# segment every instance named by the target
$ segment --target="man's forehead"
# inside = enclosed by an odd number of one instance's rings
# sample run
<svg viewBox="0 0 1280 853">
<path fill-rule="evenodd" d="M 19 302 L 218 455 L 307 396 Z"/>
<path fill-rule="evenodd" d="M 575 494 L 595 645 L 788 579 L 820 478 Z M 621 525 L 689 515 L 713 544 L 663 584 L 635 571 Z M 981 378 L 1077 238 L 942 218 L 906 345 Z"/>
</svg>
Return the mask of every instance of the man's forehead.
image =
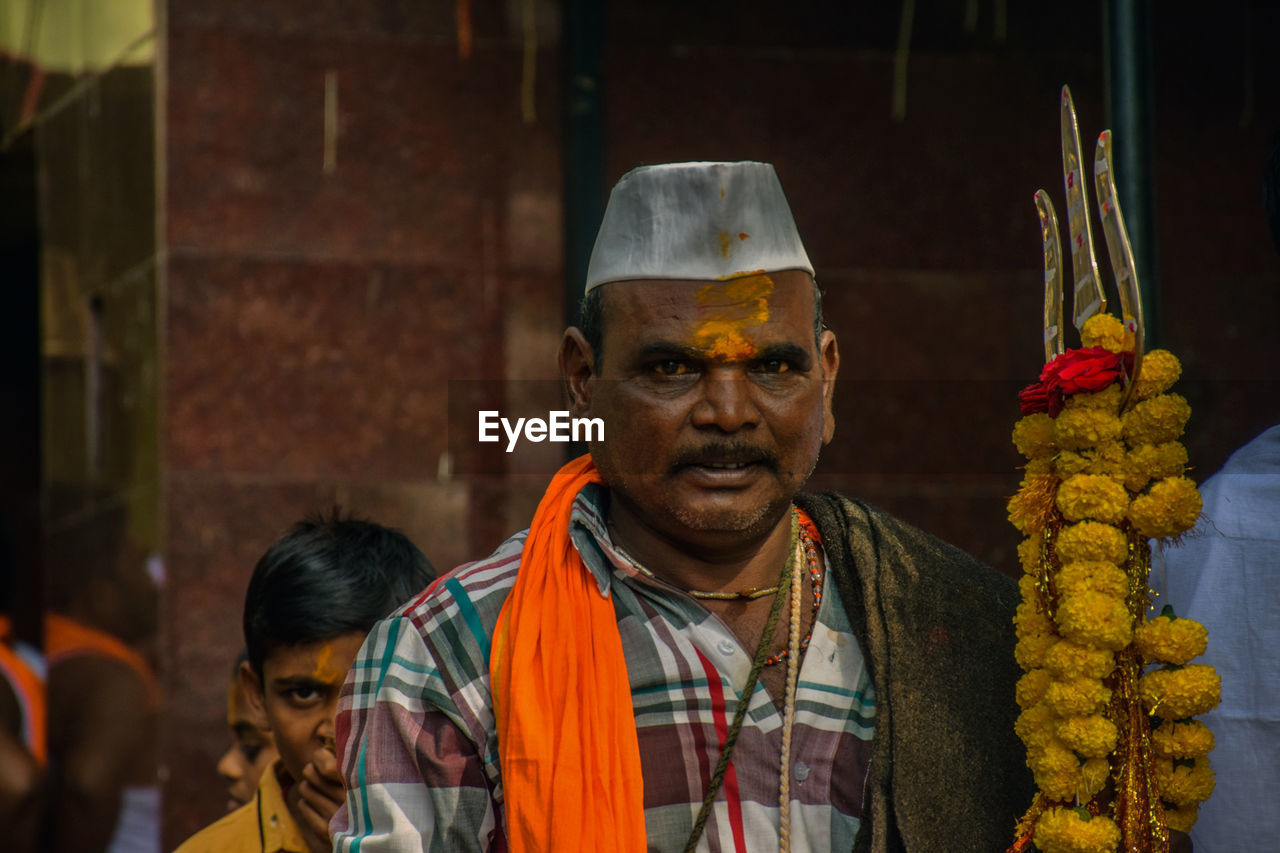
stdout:
<svg viewBox="0 0 1280 853">
<path fill-rule="evenodd" d="M 603 287 L 612 304 L 605 310 L 605 338 L 617 343 L 604 346 L 631 353 L 649 350 L 678 351 L 694 357 L 731 361 L 747 360 L 760 356 L 762 349 L 788 343 L 808 350 L 814 313 L 812 279 L 803 271 L 786 271 L 773 274 L 756 274 L 723 281 L 689 280 L 634 280 L 611 283 Z"/>
<path fill-rule="evenodd" d="M 609 283 L 601 288 L 602 297 L 609 308 L 618 308 L 633 316 L 663 315 L 677 309 L 683 314 L 691 310 L 699 315 L 712 314 L 722 309 L 740 306 L 765 309 L 771 314 L 779 310 L 807 306 L 812 297 L 812 279 L 807 272 L 799 270 L 785 270 L 780 272 L 758 273 L 726 280 L 672 279 L 635 279 Z"/>
</svg>

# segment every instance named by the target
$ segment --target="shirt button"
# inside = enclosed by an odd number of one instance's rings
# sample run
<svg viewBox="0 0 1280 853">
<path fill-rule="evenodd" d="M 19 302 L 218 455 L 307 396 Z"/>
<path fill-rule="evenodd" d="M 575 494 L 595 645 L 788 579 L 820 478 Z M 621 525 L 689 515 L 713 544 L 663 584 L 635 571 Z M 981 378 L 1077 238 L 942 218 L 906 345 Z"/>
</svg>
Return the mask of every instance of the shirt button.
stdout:
<svg viewBox="0 0 1280 853">
<path fill-rule="evenodd" d="M 806 764 L 802 762 L 796 762 L 794 769 L 794 774 L 797 781 L 802 782 L 806 780 L 809 774 L 810 770 Z"/>
<path fill-rule="evenodd" d="M 723 654 L 727 656 L 732 655 L 736 648 L 732 642 L 726 639 L 722 639 L 717 645 L 718 650 Z"/>
</svg>

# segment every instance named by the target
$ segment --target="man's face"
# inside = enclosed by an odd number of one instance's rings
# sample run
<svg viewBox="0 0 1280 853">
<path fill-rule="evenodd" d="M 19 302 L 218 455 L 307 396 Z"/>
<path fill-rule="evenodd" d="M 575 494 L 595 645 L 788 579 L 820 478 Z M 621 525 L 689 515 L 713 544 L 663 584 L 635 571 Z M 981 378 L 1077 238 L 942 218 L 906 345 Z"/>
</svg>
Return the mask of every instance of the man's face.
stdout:
<svg viewBox="0 0 1280 853">
<path fill-rule="evenodd" d="M 343 682 L 365 637 L 364 632 L 351 632 L 331 640 L 277 648 L 264 658 L 261 681 L 246 662 L 241 671 L 250 705 L 254 710 L 255 722 L 271 730 L 283 767 L 295 781 L 303 779 L 302 770 L 320 748 L 332 750 L 337 703 Z"/>
<path fill-rule="evenodd" d="M 574 395 L 575 415 L 604 418 L 604 441 L 591 444 L 591 454 L 616 500 L 657 532 L 682 540 L 724 541 L 724 535 L 759 534 L 771 529 L 807 478 L 834 429 L 830 404 L 839 357 L 833 333 L 825 332 L 815 346 L 813 282 L 804 272 L 790 271 L 717 282 L 679 281 L 631 281 L 605 284 L 603 354 L 597 376 L 589 352 L 581 359 L 574 354 L 590 348 L 572 328 L 562 346 L 562 366 Z"/>
</svg>

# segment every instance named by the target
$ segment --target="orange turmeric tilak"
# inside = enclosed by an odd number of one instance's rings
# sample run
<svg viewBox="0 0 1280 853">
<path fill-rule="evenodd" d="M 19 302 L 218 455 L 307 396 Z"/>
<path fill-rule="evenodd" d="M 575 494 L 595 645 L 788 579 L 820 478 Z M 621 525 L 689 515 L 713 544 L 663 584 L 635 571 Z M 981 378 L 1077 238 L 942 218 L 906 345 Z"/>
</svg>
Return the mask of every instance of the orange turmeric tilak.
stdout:
<svg viewBox="0 0 1280 853">
<path fill-rule="evenodd" d="M 754 274 L 701 287 L 696 296 L 699 308 L 700 321 L 694 333 L 693 344 L 715 358 L 727 360 L 741 360 L 754 356 L 755 348 L 745 335 L 748 329 L 762 325 L 770 319 L 768 299 L 774 288 L 774 281 L 767 274 Z"/>
</svg>

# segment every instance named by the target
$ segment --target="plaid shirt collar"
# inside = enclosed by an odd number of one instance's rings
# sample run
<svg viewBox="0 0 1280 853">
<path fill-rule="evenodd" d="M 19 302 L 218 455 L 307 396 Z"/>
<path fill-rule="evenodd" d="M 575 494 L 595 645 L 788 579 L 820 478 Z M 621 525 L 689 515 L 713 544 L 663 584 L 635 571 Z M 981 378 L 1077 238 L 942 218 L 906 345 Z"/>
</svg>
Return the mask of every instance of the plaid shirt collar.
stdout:
<svg viewBox="0 0 1280 853">
<path fill-rule="evenodd" d="M 642 577 L 645 573 L 615 546 L 609 533 L 606 515 L 609 502 L 609 492 L 603 485 L 589 484 L 579 494 L 575 500 L 570 519 L 570 538 L 581 556 L 585 565 L 595 579 L 601 595 L 607 597 L 615 580 Z"/>
</svg>

